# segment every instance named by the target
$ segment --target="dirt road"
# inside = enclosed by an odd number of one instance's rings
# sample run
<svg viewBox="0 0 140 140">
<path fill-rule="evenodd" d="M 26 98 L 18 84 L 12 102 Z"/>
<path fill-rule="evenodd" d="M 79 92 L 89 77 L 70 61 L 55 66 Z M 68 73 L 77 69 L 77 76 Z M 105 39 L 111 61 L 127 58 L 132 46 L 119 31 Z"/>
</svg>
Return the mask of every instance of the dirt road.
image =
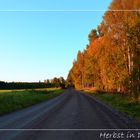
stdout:
<svg viewBox="0 0 140 140">
<path fill-rule="evenodd" d="M 121 134 L 118 133 L 124 133 L 123 138 L 125 140 L 127 135 L 128 131 L 124 130 L 116 130 L 119 129 L 124 129 L 137 128 L 138 126 L 134 121 L 112 109 L 111 107 L 107 106 L 93 98 L 72 89 L 67 89 L 65 93 L 49 101 L 44 102 L 10 114 L 0 117 L 0 140 L 95 140 L 106 139 L 106 133 L 109 133 L 110 139 L 114 139 L 113 134 L 121 138 Z M 131 131 L 136 134 L 140 131 Z M 109 128 L 111 130 L 105 130 Z"/>
</svg>

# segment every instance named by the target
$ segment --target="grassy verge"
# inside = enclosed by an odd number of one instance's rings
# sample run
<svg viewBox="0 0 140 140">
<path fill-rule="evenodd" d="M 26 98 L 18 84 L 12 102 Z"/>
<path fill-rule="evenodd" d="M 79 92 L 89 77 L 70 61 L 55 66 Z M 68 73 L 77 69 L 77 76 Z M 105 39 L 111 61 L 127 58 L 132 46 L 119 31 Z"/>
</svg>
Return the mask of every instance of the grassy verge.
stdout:
<svg viewBox="0 0 140 140">
<path fill-rule="evenodd" d="M 28 91 L 32 91 L 34 89 L 15 89 L 9 90 L 11 89 L 6 90 L 8 89 L 2 89 L 4 90 L 0 90 L 0 93 L 9 92 L 13 92 L 22 91 L 26 91 L 24 90 Z M 44 91 L 45 90 L 49 91 L 53 91 L 61 88 L 38 88 L 34 90 Z"/>
<path fill-rule="evenodd" d="M 103 93 L 89 92 L 86 91 L 86 93 L 90 94 L 91 95 L 105 103 L 112 106 L 115 109 L 119 111 L 124 113 L 133 118 L 137 121 L 140 122 L 140 104 L 137 104 L 133 102 L 132 103 L 128 97 L 126 97 L 116 94 Z"/>
<path fill-rule="evenodd" d="M 48 100 L 57 96 L 61 94 L 62 92 L 63 94 L 63 90 L 61 89 L 40 89 L 42 90 L 36 89 L 38 90 L 26 90 L 18 91 L 12 90 L 14 91 L 4 92 L 0 91 L 0 115 L 3 115 L 17 110 L 20 109 L 30 106 L 34 104 L 36 104 L 43 101 Z"/>
</svg>

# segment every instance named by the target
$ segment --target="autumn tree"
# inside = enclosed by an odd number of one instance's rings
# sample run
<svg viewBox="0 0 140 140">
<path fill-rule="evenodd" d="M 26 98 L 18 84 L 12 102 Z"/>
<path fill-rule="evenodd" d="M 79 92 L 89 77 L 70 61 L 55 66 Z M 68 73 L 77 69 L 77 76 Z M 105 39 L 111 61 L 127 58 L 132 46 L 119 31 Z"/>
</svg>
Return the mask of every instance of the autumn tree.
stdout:
<svg viewBox="0 0 140 140">
<path fill-rule="evenodd" d="M 139 43 L 139 31 L 140 25 L 139 27 L 140 19 L 140 12 L 136 10 L 139 10 L 140 1 L 136 0 L 135 1 L 131 0 L 125 1 L 127 0 L 113 0 L 113 1 L 110 6 L 108 11 L 104 14 L 103 20 L 101 24 L 100 31 L 104 36 L 109 38 L 111 41 L 110 45 L 111 49 L 114 47 L 118 48 L 118 51 L 114 52 L 114 54 L 117 53 L 121 58 L 120 62 L 119 60 L 118 62 L 117 60 L 118 64 L 121 62 L 121 65 L 118 66 L 118 70 L 120 74 L 118 81 L 120 81 L 120 85 L 123 85 L 123 90 L 125 87 L 125 91 L 130 93 L 136 100 L 138 97 L 138 93 L 139 85 L 138 80 L 140 75 L 138 74 L 139 72 L 139 62 L 134 60 L 139 60 L 139 56 L 140 56 L 138 49 Z M 120 10 L 118 11 L 111 11 L 113 10 Z M 136 11 L 128 11 L 130 10 L 134 10 Z M 137 72 L 137 76 L 135 76 L 136 74 Z M 135 78 L 137 77 L 138 79 Z"/>
<path fill-rule="evenodd" d="M 140 5 L 140 0 L 113 0 L 108 9 L 104 14 L 103 19 L 101 23 L 98 27 L 98 30 L 94 29 L 88 34 L 89 43 L 83 52 L 78 51 L 77 58 L 74 62 L 69 74 L 68 79 L 71 79 L 76 88 L 80 88 L 96 86 L 99 89 L 109 91 L 117 91 L 123 93 L 129 93 L 137 102 L 140 92 L 139 93 L 140 87 L 140 13 L 139 9 Z"/>
</svg>

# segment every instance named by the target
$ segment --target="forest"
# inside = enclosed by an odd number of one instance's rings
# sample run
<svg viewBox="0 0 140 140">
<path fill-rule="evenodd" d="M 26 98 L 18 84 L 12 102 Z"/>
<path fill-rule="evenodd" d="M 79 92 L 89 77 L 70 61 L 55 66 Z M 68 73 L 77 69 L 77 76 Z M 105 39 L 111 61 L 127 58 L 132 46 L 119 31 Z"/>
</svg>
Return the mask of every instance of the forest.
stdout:
<svg viewBox="0 0 140 140">
<path fill-rule="evenodd" d="M 43 81 L 45 82 L 8 82 L 0 81 L 0 89 L 29 89 L 44 88 L 49 88 L 56 87 L 56 88 L 58 87 L 65 88 L 65 81 L 63 77 L 58 77 L 60 78 L 54 77 L 53 79 L 48 79 Z"/>
<path fill-rule="evenodd" d="M 120 93 L 124 95 L 128 95 L 137 102 L 140 94 L 140 9 L 139 11 L 140 5 L 140 0 L 113 0 L 108 9 L 105 13 L 99 26 L 95 29 L 91 30 L 88 36 L 89 42 L 83 51 L 78 51 L 76 60 L 74 60 L 73 65 L 69 72 L 67 79 L 67 86 L 73 86 L 77 89 L 91 88 L 95 88 L 96 90 L 109 92 Z"/>
</svg>

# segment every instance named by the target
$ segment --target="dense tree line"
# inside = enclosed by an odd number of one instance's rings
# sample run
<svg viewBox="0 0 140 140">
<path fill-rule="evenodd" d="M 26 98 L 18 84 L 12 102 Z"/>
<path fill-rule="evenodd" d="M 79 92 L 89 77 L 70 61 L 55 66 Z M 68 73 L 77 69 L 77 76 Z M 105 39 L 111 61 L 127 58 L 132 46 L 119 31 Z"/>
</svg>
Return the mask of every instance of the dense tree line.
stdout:
<svg viewBox="0 0 140 140">
<path fill-rule="evenodd" d="M 2 82 L 1 80 L 0 85 L 0 89 L 27 89 L 42 88 L 48 88 L 53 86 L 51 84 L 47 84 L 43 82 L 34 82 L 30 83 L 26 82 Z"/>
<path fill-rule="evenodd" d="M 109 7 L 108 11 L 105 12 L 103 19 L 101 23 L 97 29 L 93 29 L 88 36 L 89 42 L 86 48 L 83 52 L 79 51 L 77 55 L 77 59 L 73 62 L 73 66 L 70 71 L 67 80 L 67 85 L 74 85 L 76 88 L 95 87 L 100 90 L 111 91 L 115 91 L 123 93 L 127 93 L 137 100 L 140 93 L 140 11 L 138 11 L 140 4 L 140 0 L 113 0 Z"/>
<path fill-rule="evenodd" d="M 48 80 L 50 79 L 43 81 L 45 82 L 8 82 L 0 81 L 0 89 L 30 89 L 41 88 L 45 88 L 58 87 L 65 88 L 65 81 L 63 77 L 57 78 L 55 76 L 55 78 Z"/>
<path fill-rule="evenodd" d="M 63 77 L 58 77 L 60 78 L 55 77 L 52 79 L 48 79 L 44 81 L 47 85 L 52 85 L 54 87 L 58 87 L 65 88 L 66 81 L 65 80 Z"/>
</svg>

